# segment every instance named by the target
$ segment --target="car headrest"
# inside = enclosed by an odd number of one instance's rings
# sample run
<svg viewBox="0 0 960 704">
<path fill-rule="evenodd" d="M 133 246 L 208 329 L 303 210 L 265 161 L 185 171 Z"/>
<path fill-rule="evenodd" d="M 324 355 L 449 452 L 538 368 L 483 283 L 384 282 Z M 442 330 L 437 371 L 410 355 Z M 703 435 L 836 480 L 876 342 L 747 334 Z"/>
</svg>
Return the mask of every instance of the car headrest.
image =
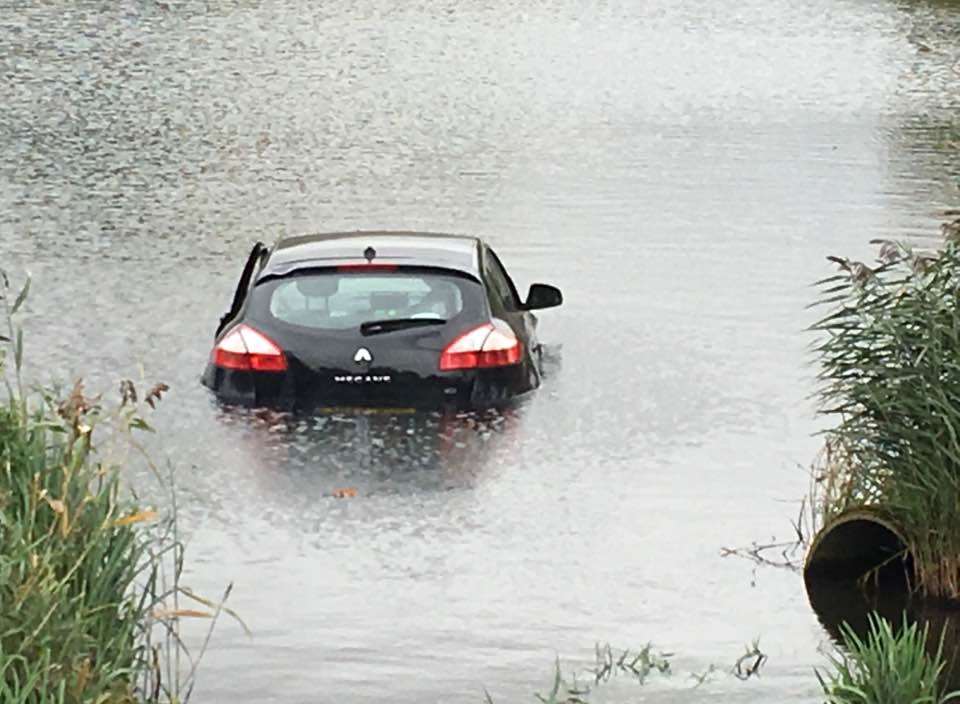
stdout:
<svg viewBox="0 0 960 704">
<path fill-rule="evenodd" d="M 310 298 L 329 297 L 338 291 L 338 281 L 336 277 L 325 275 L 312 275 L 299 278 L 295 281 L 298 292 L 305 297 Z"/>
</svg>

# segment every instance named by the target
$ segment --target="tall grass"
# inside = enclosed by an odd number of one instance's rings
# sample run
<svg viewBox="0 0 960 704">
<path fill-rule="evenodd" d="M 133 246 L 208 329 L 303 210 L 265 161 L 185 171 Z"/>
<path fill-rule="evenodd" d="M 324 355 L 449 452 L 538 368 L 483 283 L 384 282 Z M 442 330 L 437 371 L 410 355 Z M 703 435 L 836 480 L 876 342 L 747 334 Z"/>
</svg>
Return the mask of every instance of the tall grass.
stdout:
<svg viewBox="0 0 960 704">
<path fill-rule="evenodd" d="M 883 242 L 876 267 L 833 257 L 843 271 L 821 283 L 821 303 L 831 309 L 813 328 L 824 335 L 816 349 L 822 368 L 820 375 L 822 412 L 837 418 L 837 426 L 827 433 L 827 451 L 820 483 L 820 511 L 827 518 L 855 506 L 872 506 L 900 528 L 914 559 L 916 587 L 927 596 L 960 599 L 960 220 L 944 226 L 944 245 L 935 253 L 921 253 L 891 242 Z"/>
<path fill-rule="evenodd" d="M 180 609 L 179 598 L 193 595 L 180 585 L 183 551 L 172 520 L 153 522 L 157 514 L 138 505 L 121 487 L 120 468 L 94 439 L 108 430 L 114 442 L 132 441 L 132 431 L 148 428 L 144 408 L 155 404 L 166 387 L 157 384 L 138 402 L 138 392 L 131 382 L 122 383 L 120 399 L 113 407 L 86 395 L 80 382 L 66 395 L 52 390 L 26 391 L 22 379 L 24 340 L 13 319 L 26 299 L 28 285 L 14 296 L 6 276 L 0 271 L 0 297 L 6 319 L 5 331 L 0 334 L 0 370 L 6 393 L 0 396 L 0 702 L 23 704 L 118 704 L 132 702 L 184 702 L 192 689 L 195 666 L 180 637 L 179 619 L 186 616 L 217 616 L 219 605 L 204 606 L 204 611 Z M 179 665 L 182 656 L 189 669 L 185 677 Z"/>
<path fill-rule="evenodd" d="M 128 701 L 132 671 L 139 656 L 136 646 L 137 608 L 126 595 L 137 573 L 139 552 L 134 524 L 124 522 L 116 473 L 104 472 L 90 459 L 92 427 L 81 404 L 33 409 L 13 398 L 0 412 L 0 604 L 0 701 L 111 701 Z"/>
<path fill-rule="evenodd" d="M 842 625 L 843 641 L 842 651 L 830 657 L 833 672 L 826 676 L 816 672 L 828 704 L 942 704 L 960 699 L 960 693 L 943 694 L 939 680 L 944 664 L 942 653 L 942 642 L 932 655 L 925 650 L 928 637 L 927 627 L 920 628 L 916 623 L 910 624 L 905 619 L 902 627 L 897 631 L 883 618 L 873 613 L 869 621 L 869 630 L 865 638 L 861 638 L 846 624 Z"/>
</svg>

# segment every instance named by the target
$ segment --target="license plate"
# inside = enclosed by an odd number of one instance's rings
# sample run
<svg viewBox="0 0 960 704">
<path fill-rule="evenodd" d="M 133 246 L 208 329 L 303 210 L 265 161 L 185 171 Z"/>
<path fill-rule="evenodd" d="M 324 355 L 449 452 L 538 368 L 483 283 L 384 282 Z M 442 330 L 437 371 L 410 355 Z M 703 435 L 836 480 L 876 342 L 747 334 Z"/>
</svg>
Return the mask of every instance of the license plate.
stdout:
<svg viewBox="0 0 960 704">
<path fill-rule="evenodd" d="M 389 415 L 412 414 L 416 413 L 416 409 L 408 407 L 365 407 L 343 406 L 325 407 L 318 409 L 319 413 L 335 415 L 335 414 L 364 415 Z"/>
</svg>

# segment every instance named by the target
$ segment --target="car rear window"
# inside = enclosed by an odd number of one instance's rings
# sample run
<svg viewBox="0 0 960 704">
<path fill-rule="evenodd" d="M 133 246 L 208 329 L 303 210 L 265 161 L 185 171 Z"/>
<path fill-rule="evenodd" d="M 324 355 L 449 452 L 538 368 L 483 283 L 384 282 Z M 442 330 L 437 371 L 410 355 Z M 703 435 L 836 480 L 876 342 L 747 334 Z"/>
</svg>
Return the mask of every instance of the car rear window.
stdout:
<svg viewBox="0 0 960 704">
<path fill-rule="evenodd" d="M 335 330 L 352 328 L 369 321 L 397 318 L 429 318 L 452 320 L 464 310 L 464 287 L 470 285 L 469 281 L 457 276 L 418 270 L 406 271 L 401 269 L 391 272 L 328 271 L 306 273 L 269 282 L 265 292 L 269 294 L 269 313 L 274 319 L 290 324 L 304 327 Z"/>
</svg>

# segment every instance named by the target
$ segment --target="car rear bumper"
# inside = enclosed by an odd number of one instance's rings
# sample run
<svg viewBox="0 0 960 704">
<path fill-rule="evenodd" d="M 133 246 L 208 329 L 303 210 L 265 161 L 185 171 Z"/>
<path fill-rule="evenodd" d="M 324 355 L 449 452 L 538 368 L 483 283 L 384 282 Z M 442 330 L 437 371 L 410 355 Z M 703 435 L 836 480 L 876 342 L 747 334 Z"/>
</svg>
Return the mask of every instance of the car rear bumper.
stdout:
<svg viewBox="0 0 960 704">
<path fill-rule="evenodd" d="M 248 406 L 261 406 L 296 411 L 307 411 L 333 408 L 402 409 L 425 410 L 448 409 L 464 410 L 495 407 L 507 404 L 538 386 L 538 376 L 520 365 L 510 367 L 441 374 L 424 379 L 415 375 L 365 374 L 302 378 L 286 373 L 262 373 L 225 369 L 208 364 L 201 382 L 213 391 L 218 399 L 225 403 Z"/>
</svg>

